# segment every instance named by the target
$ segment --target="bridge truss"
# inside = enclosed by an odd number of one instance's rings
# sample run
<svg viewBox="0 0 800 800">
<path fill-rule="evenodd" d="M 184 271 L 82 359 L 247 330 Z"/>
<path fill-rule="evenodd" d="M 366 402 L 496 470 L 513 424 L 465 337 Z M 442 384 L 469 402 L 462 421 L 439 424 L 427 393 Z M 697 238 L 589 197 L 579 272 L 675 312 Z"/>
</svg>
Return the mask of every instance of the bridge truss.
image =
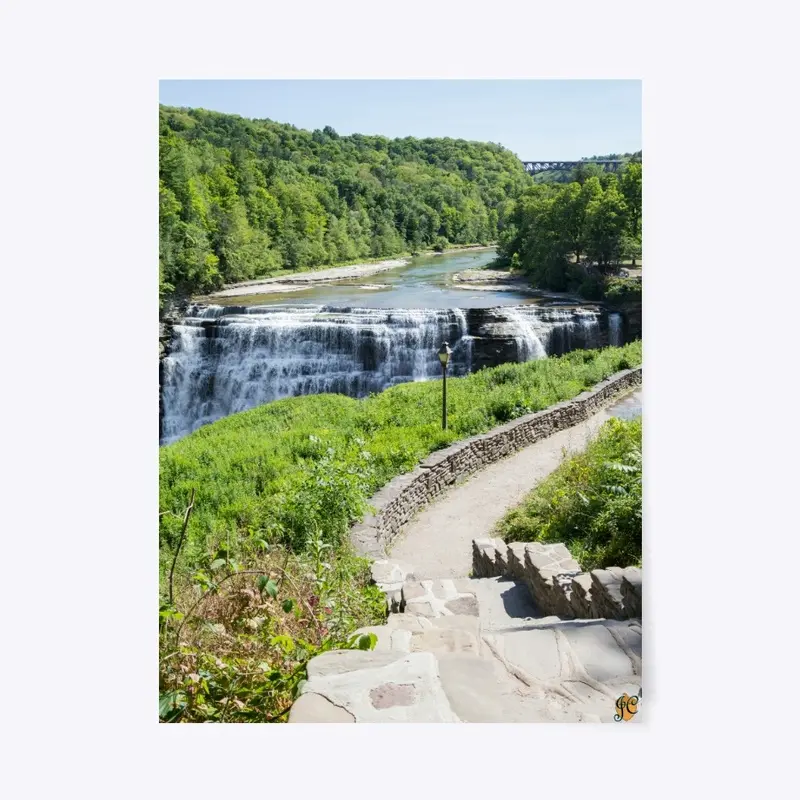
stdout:
<svg viewBox="0 0 800 800">
<path fill-rule="evenodd" d="M 625 162 L 618 160 L 576 161 L 522 161 L 523 165 L 528 173 L 533 174 L 546 171 L 563 171 L 572 170 L 581 165 L 595 164 L 602 167 L 604 171 L 613 172 L 617 172 Z"/>
</svg>

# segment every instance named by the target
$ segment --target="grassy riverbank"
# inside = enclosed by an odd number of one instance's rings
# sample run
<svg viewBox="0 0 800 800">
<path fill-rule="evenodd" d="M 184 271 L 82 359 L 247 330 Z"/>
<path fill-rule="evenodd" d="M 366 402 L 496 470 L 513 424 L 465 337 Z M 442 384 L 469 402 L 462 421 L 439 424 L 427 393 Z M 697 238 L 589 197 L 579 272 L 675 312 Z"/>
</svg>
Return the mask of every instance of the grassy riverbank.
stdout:
<svg viewBox="0 0 800 800">
<path fill-rule="evenodd" d="M 163 699 L 162 718 L 178 720 L 283 720 L 310 656 L 329 648 L 347 646 L 349 634 L 359 626 L 380 623 L 383 614 L 382 597 L 369 585 L 367 563 L 352 554 L 347 537 L 348 526 L 366 511 L 369 497 L 393 477 L 411 469 L 429 453 L 507 421 L 573 397 L 617 371 L 641 363 L 641 342 L 617 348 L 573 353 L 523 364 L 508 364 L 448 381 L 449 430 L 441 431 L 441 384 L 437 381 L 403 384 L 361 401 L 334 394 L 299 397 L 275 402 L 217 421 L 160 450 L 161 687 Z M 195 502 L 187 521 L 186 509 L 192 495 Z M 353 646 L 369 647 L 369 640 L 356 640 Z"/>
<path fill-rule="evenodd" d="M 610 566 L 629 566 L 641 563 L 642 547 L 642 472 L 641 468 L 642 418 L 629 421 L 610 419 L 585 451 L 568 459 L 528 495 L 519 506 L 508 513 L 498 525 L 497 532 L 506 542 L 564 542 L 585 570 Z"/>
</svg>

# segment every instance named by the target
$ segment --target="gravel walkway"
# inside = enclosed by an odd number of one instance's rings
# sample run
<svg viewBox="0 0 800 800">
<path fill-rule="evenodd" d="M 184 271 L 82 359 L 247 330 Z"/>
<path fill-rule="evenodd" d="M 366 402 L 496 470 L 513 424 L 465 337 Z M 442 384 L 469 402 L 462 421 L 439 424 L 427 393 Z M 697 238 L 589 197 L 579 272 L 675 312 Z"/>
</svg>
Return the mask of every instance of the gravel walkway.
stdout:
<svg viewBox="0 0 800 800">
<path fill-rule="evenodd" d="M 392 548 L 389 558 L 413 564 L 416 579 L 468 577 L 472 566 L 472 539 L 490 536 L 494 525 L 532 489 L 562 462 L 564 450 L 574 453 L 583 449 L 605 421 L 614 416 L 628 419 L 641 412 L 641 390 L 636 390 L 584 422 L 546 438 L 479 472 L 455 487 L 426 508 L 407 526 Z"/>
</svg>

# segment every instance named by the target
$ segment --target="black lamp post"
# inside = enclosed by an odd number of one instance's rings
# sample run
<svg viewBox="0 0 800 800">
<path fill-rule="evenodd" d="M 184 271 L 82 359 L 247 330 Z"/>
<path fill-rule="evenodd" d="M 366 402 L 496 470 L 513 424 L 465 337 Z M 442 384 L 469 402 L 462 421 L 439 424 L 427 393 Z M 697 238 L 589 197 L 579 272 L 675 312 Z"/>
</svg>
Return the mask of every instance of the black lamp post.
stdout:
<svg viewBox="0 0 800 800">
<path fill-rule="evenodd" d="M 443 375 L 443 390 L 442 423 L 442 429 L 447 430 L 447 416 L 446 381 L 447 368 L 450 358 L 452 352 L 447 342 L 443 342 L 438 352 L 438 357 L 442 365 Z"/>
</svg>

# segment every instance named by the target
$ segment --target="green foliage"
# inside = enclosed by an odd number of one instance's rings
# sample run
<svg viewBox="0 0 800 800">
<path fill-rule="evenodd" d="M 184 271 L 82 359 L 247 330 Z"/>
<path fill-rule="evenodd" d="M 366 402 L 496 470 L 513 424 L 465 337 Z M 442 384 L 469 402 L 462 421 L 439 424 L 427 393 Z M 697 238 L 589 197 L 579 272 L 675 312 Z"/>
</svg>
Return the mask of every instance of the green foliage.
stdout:
<svg viewBox="0 0 800 800">
<path fill-rule="evenodd" d="M 603 173 L 598 166 L 593 169 L 599 173 L 592 176 L 588 167 L 580 181 L 564 184 L 537 184 L 524 191 L 513 206 L 499 240 L 499 256 L 507 263 L 517 264 L 530 278 L 534 285 L 551 290 L 578 292 L 590 299 L 601 299 L 606 276 L 616 271 L 622 258 L 636 259 L 641 255 L 641 162 L 630 162 L 618 179 L 617 174 Z"/>
<path fill-rule="evenodd" d="M 627 365 L 641 363 L 641 344 L 595 351 L 575 351 L 564 356 L 519 364 L 507 364 L 448 381 L 448 431 L 441 430 L 441 387 L 437 381 L 403 384 L 361 401 L 339 395 L 314 395 L 278 401 L 219 420 L 160 450 L 160 502 L 163 513 L 159 520 L 163 564 L 169 564 L 181 530 L 183 508 L 193 486 L 198 489 L 181 562 L 187 571 L 195 570 L 225 547 L 226 557 L 238 559 L 248 544 L 258 540 L 289 545 L 297 552 L 307 551 L 315 537 L 335 548 L 345 540 L 349 523 L 362 515 L 368 498 L 393 477 L 414 467 L 425 455 L 505 421 L 570 398 Z"/>
<path fill-rule="evenodd" d="M 508 541 L 564 542 L 585 570 L 601 567 L 634 565 L 641 562 L 642 500 L 642 419 L 630 421 L 610 419 L 585 451 L 568 459 L 498 524 L 498 534 Z"/>
<path fill-rule="evenodd" d="M 441 389 L 437 382 L 407 383 L 361 401 L 338 395 L 314 395 L 278 401 L 217 421 L 160 450 L 160 518 L 161 602 L 159 617 L 160 645 L 160 719 L 165 722 L 282 722 L 304 683 L 308 659 L 329 649 L 370 649 L 376 644 L 374 634 L 354 635 L 358 628 L 383 622 L 387 610 L 384 596 L 370 580 L 369 563 L 353 554 L 346 535 L 349 524 L 364 514 L 369 496 L 396 475 L 412 469 L 426 454 L 503 422 L 574 396 L 622 368 L 641 363 L 641 343 L 583 352 L 521 364 L 507 364 L 448 381 L 449 430 L 441 431 Z M 192 488 L 197 488 L 187 534 L 177 558 L 174 602 L 169 602 L 168 577 Z"/>
<path fill-rule="evenodd" d="M 300 559 L 279 547 L 256 548 L 246 553 L 242 563 L 229 563 L 209 581 L 197 575 L 182 574 L 173 608 L 162 608 L 159 717 L 162 722 L 282 722 L 306 680 L 308 660 L 331 649 L 373 649 L 377 641 L 375 634 L 351 634 L 357 627 L 383 623 L 386 613 L 385 597 L 370 581 L 368 563 L 342 546 L 324 562 L 318 556 L 329 548 L 317 540 L 317 550 Z"/>
<path fill-rule="evenodd" d="M 612 278 L 605 284 L 605 299 L 610 303 L 617 306 L 632 304 L 641 303 L 642 293 L 642 286 L 641 281 L 628 278 Z"/>
<path fill-rule="evenodd" d="M 160 108 L 160 294 L 202 292 L 230 282 L 264 276 L 280 268 L 304 269 L 362 258 L 378 258 L 424 248 L 493 241 L 503 228 L 512 201 L 532 181 L 515 155 L 499 145 L 448 139 L 389 139 L 379 136 L 339 136 L 331 127 L 310 132 L 267 120 L 254 120 L 198 109 Z"/>
</svg>

